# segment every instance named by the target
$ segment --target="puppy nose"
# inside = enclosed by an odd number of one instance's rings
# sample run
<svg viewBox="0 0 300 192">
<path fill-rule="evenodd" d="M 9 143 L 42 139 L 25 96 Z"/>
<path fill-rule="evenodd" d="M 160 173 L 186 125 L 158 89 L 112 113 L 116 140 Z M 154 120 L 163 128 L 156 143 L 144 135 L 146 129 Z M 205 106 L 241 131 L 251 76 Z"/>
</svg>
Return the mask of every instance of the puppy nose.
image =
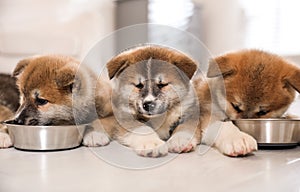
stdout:
<svg viewBox="0 0 300 192">
<path fill-rule="evenodd" d="M 23 125 L 24 125 L 24 119 L 20 118 L 18 118 L 14 120 L 16 123 L 16 124 Z"/>
<path fill-rule="evenodd" d="M 154 102 L 150 101 L 147 101 L 143 103 L 143 107 L 145 111 L 150 112 L 154 110 L 155 106 L 156 106 Z"/>
</svg>

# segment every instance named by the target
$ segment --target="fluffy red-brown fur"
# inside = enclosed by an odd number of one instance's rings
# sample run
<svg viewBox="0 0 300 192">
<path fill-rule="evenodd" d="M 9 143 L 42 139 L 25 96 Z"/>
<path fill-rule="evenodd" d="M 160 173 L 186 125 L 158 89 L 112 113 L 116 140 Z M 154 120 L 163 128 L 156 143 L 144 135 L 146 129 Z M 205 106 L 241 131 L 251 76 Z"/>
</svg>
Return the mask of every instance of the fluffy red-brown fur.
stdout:
<svg viewBox="0 0 300 192">
<path fill-rule="evenodd" d="M 150 59 L 150 58 L 168 62 L 168 63 L 173 64 L 179 68 L 181 70 L 190 78 L 192 77 L 197 68 L 197 64 L 190 58 L 184 54 L 177 51 L 176 50 L 164 47 L 151 45 L 151 46 L 138 47 L 138 48 L 129 51 L 130 53 L 126 51 L 115 57 L 110 61 L 107 63 L 107 67 L 110 79 L 111 78 L 112 78 L 128 66 L 134 64 L 141 61 Z"/>
</svg>

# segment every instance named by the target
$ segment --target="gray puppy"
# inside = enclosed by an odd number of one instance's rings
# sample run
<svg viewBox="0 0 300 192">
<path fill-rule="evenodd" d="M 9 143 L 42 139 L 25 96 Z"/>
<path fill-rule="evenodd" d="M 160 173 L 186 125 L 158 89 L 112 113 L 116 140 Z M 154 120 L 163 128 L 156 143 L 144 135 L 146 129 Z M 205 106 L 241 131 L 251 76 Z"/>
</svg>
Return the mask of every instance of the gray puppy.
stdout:
<svg viewBox="0 0 300 192">
<path fill-rule="evenodd" d="M 16 79 L 8 74 L 0 74 L 0 120 L 1 122 L 9 119 L 12 118 L 19 106 L 19 92 L 16 85 Z M 1 124 L 0 125 L 0 148 L 6 148 L 12 146 L 12 142 L 7 132 L 7 130 L 5 126 Z"/>
<path fill-rule="evenodd" d="M 192 151 L 200 141 L 200 133 L 195 134 L 198 121 L 198 111 L 197 102 L 190 80 L 197 68 L 196 63 L 187 56 L 175 50 L 163 47 L 153 45 L 134 48 L 126 51 L 113 58 L 107 65 L 110 78 L 113 79 L 113 87 L 112 100 L 114 110 L 114 114 L 119 123 L 120 127 L 115 130 L 114 137 L 121 143 L 134 149 L 138 155 L 152 157 L 165 156 L 168 151 L 178 153 Z"/>
</svg>

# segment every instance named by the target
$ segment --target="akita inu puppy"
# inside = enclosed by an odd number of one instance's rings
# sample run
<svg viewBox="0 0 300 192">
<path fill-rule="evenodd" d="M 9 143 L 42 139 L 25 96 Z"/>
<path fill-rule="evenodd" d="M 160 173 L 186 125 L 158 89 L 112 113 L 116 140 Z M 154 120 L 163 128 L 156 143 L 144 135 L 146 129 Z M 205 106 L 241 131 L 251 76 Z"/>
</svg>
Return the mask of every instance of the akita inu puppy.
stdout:
<svg viewBox="0 0 300 192">
<path fill-rule="evenodd" d="M 207 134 L 203 138 L 203 142 L 214 146 L 222 153 L 226 155 L 233 156 L 245 155 L 257 150 L 257 144 L 255 139 L 251 136 L 239 130 L 230 120 L 244 118 L 281 118 L 295 98 L 295 92 L 300 90 L 300 69 L 294 65 L 277 55 L 262 51 L 256 50 L 243 50 L 219 56 L 210 61 L 207 75 L 208 79 L 208 83 L 202 80 L 199 82 L 196 77 L 193 81 L 200 100 L 201 116 L 201 129 Z M 220 121 L 219 134 L 211 134 L 211 129 L 208 125 Z"/>
<path fill-rule="evenodd" d="M 171 48 L 150 45 L 148 46 L 142 46 L 127 50 L 118 55 L 108 62 L 107 66 L 110 78 L 113 79 L 113 88 L 112 101 L 114 110 L 114 114 L 120 125 L 116 131 L 114 137 L 121 143 L 132 148 L 141 156 L 156 157 L 166 155 L 168 151 L 178 153 L 192 151 L 200 141 L 200 139 L 196 129 L 198 121 L 198 104 L 190 80 L 197 68 L 196 63 L 190 58 L 184 54 Z"/>
<path fill-rule="evenodd" d="M 88 131 L 84 137 L 83 144 L 89 146 L 105 145 L 109 143 L 109 138 L 103 130 L 103 126 L 107 128 L 109 134 L 110 121 L 106 119 L 112 117 L 111 98 L 111 89 L 109 83 L 104 80 L 98 80 L 96 75 L 87 68 L 82 65 L 80 66 L 78 61 L 71 57 L 55 55 L 44 55 L 28 58 L 20 61 L 15 68 L 13 74 L 17 79 L 17 84 L 20 91 L 20 106 L 16 114 L 15 122 L 19 124 L 32 125 L 54 125 L 79 124 L 89 123 L 93 121 L 93 130 Z"/>
</svg>

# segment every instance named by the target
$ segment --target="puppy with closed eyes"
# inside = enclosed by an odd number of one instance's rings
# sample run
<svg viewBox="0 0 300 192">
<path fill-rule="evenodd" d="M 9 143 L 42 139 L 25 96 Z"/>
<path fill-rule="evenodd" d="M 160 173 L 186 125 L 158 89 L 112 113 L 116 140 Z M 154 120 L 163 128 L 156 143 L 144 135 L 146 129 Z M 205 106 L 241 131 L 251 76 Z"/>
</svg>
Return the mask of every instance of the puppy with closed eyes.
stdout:
<svg viewBox="0 0 300 192">
<path fill-rule="evenodd" d="M 238 129 L 231 121 L 224 121 L 228 119 L 253 118 L 281 118 L 295 98 L 295 91 L 300 92 L 300 69 L 277 55 L 262 51 L 256 50 L 244 50 L 219 56 L 210 61 L 207 76 L 209 81 L 198 81 L 196 77 L 193 82 L 197 90 L 200 99 L 201 115 L 201 129 L 205 133 L 203 137 L 203 142 L 214 146 L 222 153 L 229 156 L 234 156 L 245 155 L 257 150 L 257 144 L 254 138 Z M 212 128 L 214 124 L 218 124 L 220 128 L 218 134 L 213 133 L 214 128 Z"/>
<path fill-rule="evenodd" d="M 109 75 L 113 82 L 113 88 L 112 101 L 114 110 L 114 114 L 120 126 L 115 131 L 114 138 L 123 144 L 132 148 L 138 155 L 150 157 L 157 157 L 166 155 L 169 152 L 179 153 L 192 151 L 200 141 L 199 134 L 195 134 L 198 121 L 198 104 L 190 80 L 197 68 L 196 63 L 186 55 L 170 48 L 162 47 L 154 45 L 150 45 L 133 48 L 123 52 L 110 60 L 107 64 Z"/>
<path fill-rule="evenodd" d="M 92 128 L 84 135 L 83 144 L 89 146 L 96 146 L 108 144 L 110 140 L 108 136 L 104 131 L 102 126 L 110 127 L 110 121 L 106 119 L 112 118 L 112 111 L 110 99 L 111 95 L 111 89 L 109 83 L 104 80 L 98 80 L 96 75 L 86 67 L 82 65 L 75 59 L 70 57 L 58 55 L 42 55 L 28 58 L 21 60 L 14 69 L 13 74 L 17 79 L 17 84 L 20 91 L 20 107 L 16 113 L 15 120 L 16 124 L 35 125 L 62 125 L 83 124 L 92 122 Z"/>
</svg>

